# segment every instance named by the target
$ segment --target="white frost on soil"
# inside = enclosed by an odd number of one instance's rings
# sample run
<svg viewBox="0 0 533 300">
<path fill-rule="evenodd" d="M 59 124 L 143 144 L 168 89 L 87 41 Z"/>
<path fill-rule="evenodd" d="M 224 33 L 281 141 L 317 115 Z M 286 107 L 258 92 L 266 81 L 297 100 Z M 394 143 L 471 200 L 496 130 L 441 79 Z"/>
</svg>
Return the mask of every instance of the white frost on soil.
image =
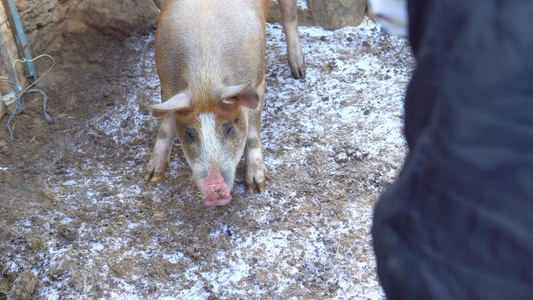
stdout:
<svg viewBox="0 0 533 300">
<path fill-rule="evenodd" d="M 306 0 L 297 0 L 297 6 L 303 10 L 307 10 L 308 8 L 308 1 Z"/>
<path fill-rule="evenodd" d="M 354 299 L 386 299 L 377 279 L 370 232 L 373 205 L 384 186 L 396 177 L 405 153 L 405 142 L 402 134 L 404 93 L 413 65 L 406 42 L 383 34 L 378 25 L 366 19 L 360 26 L 328 31 L 315 27 L 299 27 L 307 65 L 306 81 L 292 79 L 286 59 L 285 39 L 280 25 L 267 24 L 267 92 L 263 118 L 262 138 L 266 164 L 272 176 L 293 172 L 295 182 L 308 182 L 288 192 L 276 191 L 287 183 L 269 180 L 266 193 L 246 196 L 242 179 L 236 183 L 233 193 L 236 197 L 230 204 L 236 207 L 229 217 L 219 210 L 195 205 L 194 218 L 188 221 L 177 218 L 176 213 L 197 200 L 194 186 L 177 190 L 164 183 L 155 185 L 152 199 L 142 199 L 143 191 L 136 179 L 124 180 L 125 176 L 142 170 L 151 150 L 145 147 L 135 148 L 137 160 L 124 160 L 123 169 L 108 170 L 104 165 L 96 166 L 101 172 L 95 178 L 79 178 L 72 169 L 72 178 L 50 189 L 62 201 L 77 201 L 99 209 L 86 214 L 99 217 L 97 222 L 83 222 L 77 229 L 77 242 L 66 245 L 55 239 L 48 241 L 46 252 L 40 254 L 48 270 L 90 269 L 102 278 L 92 278 L 79 273 L 69 278 L 69 285 L 62 280 L 48 280 L 47 276 L 67 276 L 62 274 L 48 275 L 50 271 L 34 269 L 44 284 L 39 294 L 48 299 L 73 298 L 92 298 L 100 290 L 117 299 L 146 299 L 146 293 L 160 299 L 205 299 L 213 294 L 226 298 L 281 298 L 283 294 L 294 300 L 303 295 L 313 295 L 316 286 L 330 285 L 327 294 L 316 294 L 317 298 Z M 153 53 L 147 50 L 152 36 L 135 39 L 129 44 L 139 52 L 131 86 L 145 86 L 144 90 L 129 90 L 126 104 L 111 108 L 107 115 L 95 124 L 94 129 L 102 131 L 120 147 L 138 139 L 142 127 L 153 126 L 152 135 L 141 135 L 145 139 L 155 139 L 156 122 L 150 119 L 143 105 L 159 102 L 159 84 L 154 70 Z M 115 207 L 124 207 L 133 214 L 136 209 L 147 215 L 145 220 L 134 223 L 125 219 L 106 219 L 105 210 L 113 211 Z M 170 233 L 183 234 L 192 245 L 201 239 L 216 248 L 206 257 L 202 248 L 191 254 L 180 250 L 181 241 Z M 170 162 L 165 180 L 175 180 L 188 171 L 184 159 Z M 304 167 L 312 159 L 319 159 L 328 177 L 317 178 Z M 336 177 L 351 183 L 354 195 L 335 195 Z M 256 220 L 254 230 L 243 232 L 231 220 Z M 320 202 L 334 203 L 339 200 L 341 210 L 320 210 Z M 143 263 L 130 277 L 122 276 L 122 267 Z M 354 163 L 354 170 L 347 175 L 341 173 L 344 163 Z M 372 170 L 359 174 L 360 161 L 366 161 Z M 308 194 L 305 189 L 321 186 L 322 194 Z M 100 192 L 102 184 L 112 187 L 113 193 Z M 288 212 L 296 213 L 300 217 L 284 221 Z M 126 129 L 120 126 L 128 116 L 132 116 Z M 272 226 L 273 222 L 288 224 L 280 229 Z M 173 267 L 179 268 L 183 273 L 164 271 Z M 151 231 L 141 242 L 142 229 Z M 309 211 L 317 212 L 312 220 Z M 301 289 L 303 294 L 290 294 Z M 163 241 L 173 246 L 162 246 Z M 61 224 L 69 224 L 69 218 Z"/>
</svg>

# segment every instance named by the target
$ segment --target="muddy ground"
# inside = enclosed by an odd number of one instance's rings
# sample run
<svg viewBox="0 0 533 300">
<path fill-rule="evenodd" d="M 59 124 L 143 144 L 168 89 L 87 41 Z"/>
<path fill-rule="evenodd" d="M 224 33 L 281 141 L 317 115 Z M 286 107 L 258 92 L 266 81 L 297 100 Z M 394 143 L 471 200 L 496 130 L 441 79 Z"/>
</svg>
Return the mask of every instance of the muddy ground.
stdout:
<svg viewBox="0 0 533 300">
<path fill-rule="evenodd" d="M 77 34 L 64 33 L 64 44 L 51 54 L 58 63 L 38 84 L 48 96 L 47 110 L 56 120 L 51 124 L 44 118 L 42 98 L 38 93 L 27 94 L 25 113 L 16 116 L 11 122 L 14 139 L 10 139 L 5 116 L 0 122 L 0 298 L 75 299 L 113 298 L 122 299 L 219 299 L 385 299 L 377 278 L 370 231 L 373 207 L 380 194 L 398 175 L 406 150 L 402 132 L 404 91 L 414 64 L 406 42 L 383 34 L 378 26 L 367 20 L 359 27 L 330 31 L 309 27 L 300 28 L 307 65 L 307 80 L 291 79 L 280 25 L 268 25 L 267 74 L 267 93 L 264 111 L 262 136 L 265 161 L 271 175 L 265 194 L 246 194 L 242 163 L 239 168 L 231 203 L 227 207 L 209 208 L 202 204 L 190 179 L 191 174 L 177 141 L 164 180 L 150 184 L 143 180 L 144 170 L 154 143 L 158 121 L 151 120 L 145 106 L 159 100 L 159 85 L 153 60 L 153 43 L 155 28 L 123 38 L 105 36 L 90 30 Z M 48 68 L 49 62 L 43 59 L 35 64 L 40 75 Z"/>
</svg>

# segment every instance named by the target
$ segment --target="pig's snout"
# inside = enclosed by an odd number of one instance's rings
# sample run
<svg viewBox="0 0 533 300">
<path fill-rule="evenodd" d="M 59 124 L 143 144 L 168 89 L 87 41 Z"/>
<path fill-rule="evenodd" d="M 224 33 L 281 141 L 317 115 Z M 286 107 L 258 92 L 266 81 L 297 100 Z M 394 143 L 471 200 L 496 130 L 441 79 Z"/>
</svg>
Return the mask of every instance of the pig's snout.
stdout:
<svg viewBox="0 0 533 300">
<path fill-rule="evenodd" d="M 209 171 L 207 176 L 199 180 L 199 186 L 203 195 L 202 202 L 207 206 L 221 206 L 226 205 L 230 202 L 232 198 L 229 192 L 229 188 L 221 174 L 218 168 L 212 167 Z"/>
<path fill-rule="evenodd" d="M 231 196 L 229 193 L 223 192 L 221 188 L 218 189 L 203 196 L 202 201 L 206 206 L 223 206 L 227 204 L 231 201 Z"/>
</svg>

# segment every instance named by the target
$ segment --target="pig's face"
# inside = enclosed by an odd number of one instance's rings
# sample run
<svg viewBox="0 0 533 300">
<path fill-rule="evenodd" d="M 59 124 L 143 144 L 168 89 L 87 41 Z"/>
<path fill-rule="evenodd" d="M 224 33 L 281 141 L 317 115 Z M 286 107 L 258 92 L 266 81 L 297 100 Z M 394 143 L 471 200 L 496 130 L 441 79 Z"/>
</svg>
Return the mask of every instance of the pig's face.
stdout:
<svg viewBox="0 0 533 300">
<path fill-rule="evenodd" d="M 205 205 L 210 206 L 226 205 L 231 199 L 230 192 L 234 182 L 236 168 L 242 156 L 245 145 L 248 127 L 247 115 L 244 108 L 237 107 L 233 109 L 220 107 L 216 110 L 198 113 L 190 112 L 185 114 L 176 112 L 177 128 L 177 134 L 186 158 L 193 172 L 193 180 L 201 191 L 203 196 L 202 200 Z"/>
<path fill-rule="evenodd" d="M 193 179 L 202 193 L 202 202 L 208 206 L 218 206 L 225 205 L 230 202 L 231 198 L 230 192 L 234 182 L 235 171 L 244 151 L 247 137 L 249 109 L 257 109 L 259 102 L 259 96 L 253 87 L 249 84 L 221 88 L 219 92 L 213 92 L 203 93 L 203 97 L 193 96 L 186 92 L 176 94 L 163 103 L 150 106 L 152 117 L 162 117 L 173 112 L 176 123 L 176 130 L 187 160 L 193 172 Z M 166 135 L 167 131 L 160 131 L 161 134 Z M 167 139 L 163 135 L 157 139 Z"/>
</svg>

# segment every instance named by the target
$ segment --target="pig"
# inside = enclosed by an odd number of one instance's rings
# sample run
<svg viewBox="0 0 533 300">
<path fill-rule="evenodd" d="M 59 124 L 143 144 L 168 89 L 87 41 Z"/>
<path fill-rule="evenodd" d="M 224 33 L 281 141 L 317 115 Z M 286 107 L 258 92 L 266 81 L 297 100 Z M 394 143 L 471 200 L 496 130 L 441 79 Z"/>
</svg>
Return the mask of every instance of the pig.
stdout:
<svg viewBox="0 0 533 300">
<path fill-rule="evenodd" d="M 256 189 L 260 192 L 265 191 L 265 182 L 269 175 L 263 160 L 260 131 L 262 107 L 264 103 L 265 85 L 266 18 L 269 10 L 269 0 L 163 0 L 155 41 L 155 55 L 156 67 L 161 85 L 161 103 L 149 106 L 152 117 L 161 119 L 160 126 L 144 179 L 148 181 L 157 181 L 163 178 L 170 156 L 173 140 L 177 136 L 192 172 L 193 179 L 201 193 L 203 203 L 207 206 L 222 206 L 228 204 L 232 198 L 230 193 L 234 184 L 236 168 L 244 152 L 246 185 L 249 193 L 253 194 Z M 282 23 L 286 37 L 288 58 L 292 76 L 297 79 L 305 77 L 304 57 L 297 31 L 296 0 L 279 0 L 282 17 Z"/>
</svg>

